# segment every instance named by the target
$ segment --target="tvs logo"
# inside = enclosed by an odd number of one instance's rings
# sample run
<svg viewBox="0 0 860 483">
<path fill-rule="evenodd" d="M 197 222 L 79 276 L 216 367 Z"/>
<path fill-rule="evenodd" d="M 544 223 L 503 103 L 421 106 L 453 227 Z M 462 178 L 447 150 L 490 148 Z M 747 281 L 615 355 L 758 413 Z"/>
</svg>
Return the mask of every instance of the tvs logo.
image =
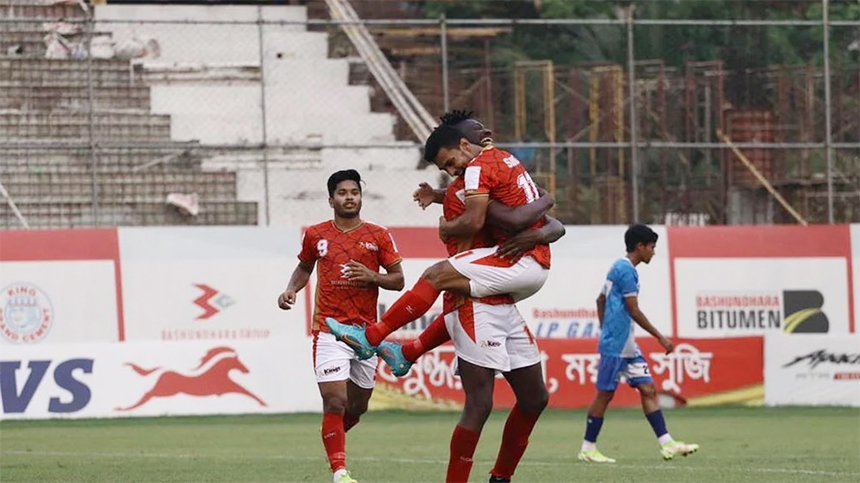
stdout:
<svg viewBox="0 0 860 483">
<path fill-rule="evenodd" d="M 31 283 L 18 282 L 5 287 L 0 294 L 0 331 L 7 340 L 17 343 L 30 343 L 37 342 L 45 337 L 52 326 L 54 313 L 52 304 L 46 293 Z"/>
<path fill-rule="evenodd" d="M 728 330 L 743 331 L 769 329 L 781 329 L 787 333 L 827 333 L 829 329 L 829 321 L 822 309 L 824 302 L 824 296 L 818 290 L 787 290 L 780 292 L 758 293 L 718 293 L 700 294 L 696 296 L 697 328 L 708 330 Z"/>
<path fill-rule="evenodd" d="M 227 295 L 205 284 L 194 284 L 195 287 L 202 291 L 202 294 L 193 301 L 193 303 L 203 309 L 204 312 L 196 317 L 195 320 L 206 320 L 231 306 L 235 304 L 235 301 Z"/>
<path fill-rule="evenodd" d="M 160 397 L 170 397 L 180 394 L 184 394 L 192 396 L 220 396 L 226 394 L 240 394 L 255 400 L 260 406 L 267 407 L 266 403 L 258 397 L 231 379 L 228 374 L 233 370 L 238 370 L 244 374 L 250 373 L 248 369 L 239 359 L 235 350 L 228 347 L 219 347 L 209 350 L 201 360 L 200 364 L 186 374 L 157 367 L 152 369 L 145 369 L 132 363 L 124 364 L 130 367 L 139 375 L 145 377 L 157 372 L 158 378 L 151 389 L 142 396 L 136 403 L 124 408 L 114 408 L 118 411 L 130 411 L 143 405 L 153 398 Z"/>
</svg>

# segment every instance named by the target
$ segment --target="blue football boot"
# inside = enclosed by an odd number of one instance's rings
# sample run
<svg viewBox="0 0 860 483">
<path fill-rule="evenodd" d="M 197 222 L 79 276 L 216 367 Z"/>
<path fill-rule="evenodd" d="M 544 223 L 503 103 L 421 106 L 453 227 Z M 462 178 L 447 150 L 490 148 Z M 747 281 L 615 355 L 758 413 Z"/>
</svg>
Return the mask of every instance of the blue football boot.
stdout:
<svg viewBox="0 0 860 483">
<path fill-rule="evenodd" d="M 359 360 L 366 360 L 372 357 L 376 354 L 376 347 L 370 344 L 367 340 L 364 327 L 348 324 L 343 324 L 330 317 L 326 317 L 325 322 L 330 331 L 338 340 L 343 342 L 353 349 Z"/>
<path fill-rule="evenodd" d="M 392 374 L 398 377 L 406 376 L 413 364 L 404 357 L 401 344 L 396 342 L 382 341 L 378 347 L 376 352 L 385 362 L 389 367 Z"/>
</svg>

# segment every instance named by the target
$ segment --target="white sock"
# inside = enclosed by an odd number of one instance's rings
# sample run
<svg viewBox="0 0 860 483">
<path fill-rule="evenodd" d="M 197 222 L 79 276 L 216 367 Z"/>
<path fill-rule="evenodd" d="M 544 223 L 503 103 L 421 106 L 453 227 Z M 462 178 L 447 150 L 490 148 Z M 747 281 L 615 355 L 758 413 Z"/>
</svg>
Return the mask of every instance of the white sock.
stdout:
<svg viewBox="0 0 860 483">
<path fill-rule="evenodd" d="M 347 471 L 346 469 L 341 469 L 334 472 L 333 479 L 334 483 L 337 483 L 340 477 L 348 472 Z"/>
<path fill-rule="evenodd" d="M 596 450 L 596 443 L 585 440 L 583 440 L 581 448 L 581 451 L 591 451 Z"/>
<path fill-rule="evenodd" d="M 673 439 L 669 433 L 668 432 L 658 438 L 658 442 L 661 446 L 667 443 L 672 441 Z"/>
</svg>

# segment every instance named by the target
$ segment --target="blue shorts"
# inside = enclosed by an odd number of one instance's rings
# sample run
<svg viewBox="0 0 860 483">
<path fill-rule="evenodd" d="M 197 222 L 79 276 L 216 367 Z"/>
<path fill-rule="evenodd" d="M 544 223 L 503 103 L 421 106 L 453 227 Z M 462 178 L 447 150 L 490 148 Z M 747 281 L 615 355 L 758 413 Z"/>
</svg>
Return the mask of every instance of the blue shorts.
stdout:
<svg viewBox="0 0 860 483">
<path fill-rule="evenodd" d="M 614 391 L 617 387 L 620 378 L 623 374 L 631 388 L 643 384 L 654 383 L 650 373 L 647 361 L 640 355 L 634 357 L 626 358 L 615 356 L 610 356 L 601 354 L 598 369 L 596 385 L 597 389 L 601 391 Z"/>
</svg>

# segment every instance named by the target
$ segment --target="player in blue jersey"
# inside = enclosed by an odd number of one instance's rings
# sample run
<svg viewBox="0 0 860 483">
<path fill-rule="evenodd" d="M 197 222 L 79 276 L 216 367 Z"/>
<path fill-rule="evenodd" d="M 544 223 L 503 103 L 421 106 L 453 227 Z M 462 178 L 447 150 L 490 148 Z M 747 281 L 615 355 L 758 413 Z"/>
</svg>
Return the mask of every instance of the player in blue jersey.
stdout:
<svg viewBox="0 0 860 483">
<path fill-rule="evenodd" d="M 614 463 L 615 459 L 609 458 L 600 453 L 595 445 L 603 422 L 604 416 L 622 374 L 630 385 L 640 392 L 643 411 L 657 437 L 663 459 L 669 460 L 680 454 L 685 456 L 698 450 L 699 446 L 674 440 L 667 430 L 663 414 L 659 407 L 656 389 L 646 361 L 634 339 L 634 322 L 656 338 L 669 354 L 674 348 L 672 342 L 661 334 L 649 321 L 638 305 L 639 282 L 636 266 L 640 263 L 648 264 L 653 256 L 658 236 L 650 227 L 640 224 L 629 227 L 625 234 L 626 256 L 615 262 L 609 270 L 604 286 L 597 300 L 597 308 L 601 331 L 598 348 L 600 356 L 596 385 L 597 393 L 588 410 L 585 436 L 577 459 L 584 461 L 600 463 Z"/>
</svg>

